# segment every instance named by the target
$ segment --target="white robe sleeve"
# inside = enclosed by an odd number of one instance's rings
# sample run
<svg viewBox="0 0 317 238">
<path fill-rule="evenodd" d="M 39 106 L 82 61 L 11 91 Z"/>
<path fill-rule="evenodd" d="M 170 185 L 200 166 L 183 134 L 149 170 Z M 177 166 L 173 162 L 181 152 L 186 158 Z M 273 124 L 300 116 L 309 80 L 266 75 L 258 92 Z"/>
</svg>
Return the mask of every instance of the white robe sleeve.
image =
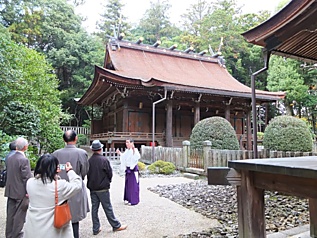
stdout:
<svg viewBox="0 0 317 238">
<path fill-rule="evenodd" d="M 131 170 L 133 170 L 137 164 L 139 159 L 140 159 L 140 154 L 137 148 L 135 148 L 134 151 L 134 153 L 132 149 L 128 149 L 123 153 L 121 153 L 120 160 L 120 169 L 123 170 L 121 169 L 125 170 L 126 167 L 130 167 Z"/>
<path fill-rule="evenodd" d="M 129 164 L 130 169 L 133 170 L 137 164 L 139 159 L 140 159 L 140 154 L 137 148 L 134 149 L 134 154 L 132 149 L 131 148 L 131 152 Z"/>
</svg>

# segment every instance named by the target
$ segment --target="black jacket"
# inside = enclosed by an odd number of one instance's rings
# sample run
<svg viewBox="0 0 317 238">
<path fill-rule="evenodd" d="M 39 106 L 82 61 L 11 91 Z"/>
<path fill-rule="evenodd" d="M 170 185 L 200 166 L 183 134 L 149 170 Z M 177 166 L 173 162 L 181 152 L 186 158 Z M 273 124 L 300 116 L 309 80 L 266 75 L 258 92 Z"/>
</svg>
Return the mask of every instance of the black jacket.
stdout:
<svg viewBox="0 0 317 238">
<path fill-rule="evenodd" d="M 109 189 L 113 174 L 111 166 L 109 160 L 104 156 L 100 154 L 94 153 L 90 158 L 88 161 L 89 163 L 89 170 L 87 176 L 87 187 L 92 191 L 97 191 L 102 190 Z"/>
</svg>

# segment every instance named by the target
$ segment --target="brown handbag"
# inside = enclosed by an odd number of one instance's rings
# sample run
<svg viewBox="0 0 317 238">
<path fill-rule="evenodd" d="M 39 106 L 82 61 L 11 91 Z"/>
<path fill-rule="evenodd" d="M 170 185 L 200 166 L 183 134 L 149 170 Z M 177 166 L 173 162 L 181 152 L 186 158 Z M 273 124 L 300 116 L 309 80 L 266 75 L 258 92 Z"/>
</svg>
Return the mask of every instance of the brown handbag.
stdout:
<svg viewBox="0 0 317 238">
<path fill-rule="evenodd" d="M 58 197 L 57 184 L 57 180 L 55 180 L 55 201 L 54 220 L 54 227 L 60 229 L 71 221 L 72 218 L 68 202 L 66 200 L 63 204 L 59 205 L 58 204 Z"/>
</svg>

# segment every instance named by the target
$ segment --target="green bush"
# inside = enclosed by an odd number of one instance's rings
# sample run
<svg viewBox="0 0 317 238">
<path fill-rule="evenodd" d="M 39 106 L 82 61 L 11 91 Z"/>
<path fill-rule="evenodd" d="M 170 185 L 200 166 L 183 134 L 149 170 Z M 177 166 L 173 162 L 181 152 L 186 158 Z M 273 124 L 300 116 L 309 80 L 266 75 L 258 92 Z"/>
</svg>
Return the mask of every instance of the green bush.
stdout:
<svg viewBox="0 0 317 238">
<path fill-rule="evenodd" d="M 168 174 L 172 174 L 175 170 L 176 168 L 174 164 L 170 162 L 167 162 L 160 160 L 157 161 L 148 166 L 148 170 L 152 173 L 156 173 L 168 175 Z"/>
<path fill-rule="evenodd" d="M 139 161 L 138 163 L 138 167 L 140 171 L 141 171 L 145 170 L 146 166 L 145 164 Z"/>
<path fill-rule="evenodd" d="M 290 116 L 277 116 L 271 120 L 269 124 L 266 128 L 264 134 L 263 142 L 264 148 L 271 150 L 282 151 L 295 151 L 308 152 L 312 151 L 312 136 L 308 127 L 305 122 L 297 118 Z"/>
<path fill-rule="evenodd" d="M 191 134 L 190 139 L 191 147 L 195 149 L 203 147 L 203 142 L 207 140 L 211 141 L 212 145 L 210 146 L 214 149 L 222 149 L 235 150 L 239 150 L 239 143 L 234 129 L 229 122 L 225 119 L 221 117 L 212 117 L 201 120 L 194 127 Z"/>
<path fill-rule="evenodd" d="M 264 134 L 263 132 L 257 132 L 257 139 L 262 140 L 263 140 Z"/>
<path fill-rule="evenodd" d="M 88 145 L 89 144 L 88 140 L 88 136 L 83 134 L 78 134 L 78 139 L 77 143 L 79 146 L 82 145 Z"/>
<path fill-rule="evenodd" d="M 16 139 L 17 139 L 18 136 L 10 136 L 5 133 L 1 130 L 0 131 L 0 159 L 1 159 L 5 158 L 8 153 L 10 152 L 9 145 L 10 143 Z M 38 159 L 38 149 L 36 146 L 30 145 L 29 144 L 28 150 L 25 152 L 26 156 L 30 161 L 31 170 L 32 169 L 34 169 L 37 161 Z"/>
<path fill-rule="evenodd" d="M 31 145 L 31 143 L 28 147 L 28 150 L 24 153 L 26 153 L 26 157 L 28 158 L 30 162 L 30 166 L 32 170 L 34 169 L 39 158 L 38 151 L 38 147 L 35 145 Z"/>
<path fill-rule="evenodd" d="M 17 138 L 15 137 L 13 137 L 7 134 L 1 130 L 0 131 L 0 159 L 5 158 L 8 153 L 10 152 L 9 146 L 10 142 L 11 142 Z"/>
</svg>

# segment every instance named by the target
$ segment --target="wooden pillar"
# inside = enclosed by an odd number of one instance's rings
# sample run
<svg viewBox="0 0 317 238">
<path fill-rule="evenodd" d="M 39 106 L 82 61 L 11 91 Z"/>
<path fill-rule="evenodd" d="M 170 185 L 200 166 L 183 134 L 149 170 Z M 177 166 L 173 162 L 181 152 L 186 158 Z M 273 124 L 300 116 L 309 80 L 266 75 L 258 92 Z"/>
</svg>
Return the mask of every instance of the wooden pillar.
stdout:
<svg viewBox="0 0 317 238">
<path fill-rule="evenodd" d="M 194 123 L 195 126 L 200 120 L 200 105 L 201 104 L 197 103 L 195 105 Z"/>
<path fill-rule="evenodd" d="M 173 101 L 169 100 L 167 102 L 166 108 L 167 106 L 166 117 L 166 147 L 173 147 L 172 130 L 172 119 L 173 121 L 172 114 L 172 102 Z"/>
<path fill-rule="evenodd" d="M 95 133 L 94 122 L 94 109 L 93 111 L 94 106 L 92 104 L 91 111 L 91 116 L 92 114 L 91 118 L 92 116 L 91 123 L 91 130 L 90 134 L 94 134 Z M 102 118 L 104 116 L 103 114 Z"/>
<path fill-rule="evenodd" d="M 268 119 L 269 111 L 269 107 L 268 103 L 265 103 L 265 124 L 264 131 L 265 129 L 268 124 Z"/>
<path fill-rule="evenodd" d="M 238 213 L 238 217 L 239 237 L 249 237 L 264 238 L 266 237 L 265 218 L 264 192 L 265 190 L 254 187 L 253 183 L 253 179 L 252 172 L 242 171 L 241 174 L 241 186 L 237 186 Z"/>
<path fill-rule="evenodd" d="M 226 105 L 225 110 L 225 118 L 228 122 L 229 121 L 230 124 L 230 105 Z"/>
<path fill-rule="evenodd" d="M 123 119 L 122 124 L 123 122 L 122 128 L 122 132 L 128 132 L 128 112 L 127 107 L 128 109 L 128 103 L 125 101 L 123 105 Z"/>
<path fill-rule="evenodd" d="M 116 132 L 117 130 L 117 102 L 115 102 L 114 105 L 114 109 L 113 124 L 114 122 L 113 131 Z"/>
<path fill-rule="evenodd" d="M 317 199 L 315 198 L 309 198 L 309 204 L 310 222 L 310 237 L 317 237 L 317 217 L 314 215 L 317 214 Z"/>
<path fill-rule="evenodd" d="M 252 139 L 251 124 L 251 111 L 252 110 L 248 109 L 247 114 L 247 121 L 246 119 L 247 127 L 247 150 L 252 150 Z"/>
</svg>

